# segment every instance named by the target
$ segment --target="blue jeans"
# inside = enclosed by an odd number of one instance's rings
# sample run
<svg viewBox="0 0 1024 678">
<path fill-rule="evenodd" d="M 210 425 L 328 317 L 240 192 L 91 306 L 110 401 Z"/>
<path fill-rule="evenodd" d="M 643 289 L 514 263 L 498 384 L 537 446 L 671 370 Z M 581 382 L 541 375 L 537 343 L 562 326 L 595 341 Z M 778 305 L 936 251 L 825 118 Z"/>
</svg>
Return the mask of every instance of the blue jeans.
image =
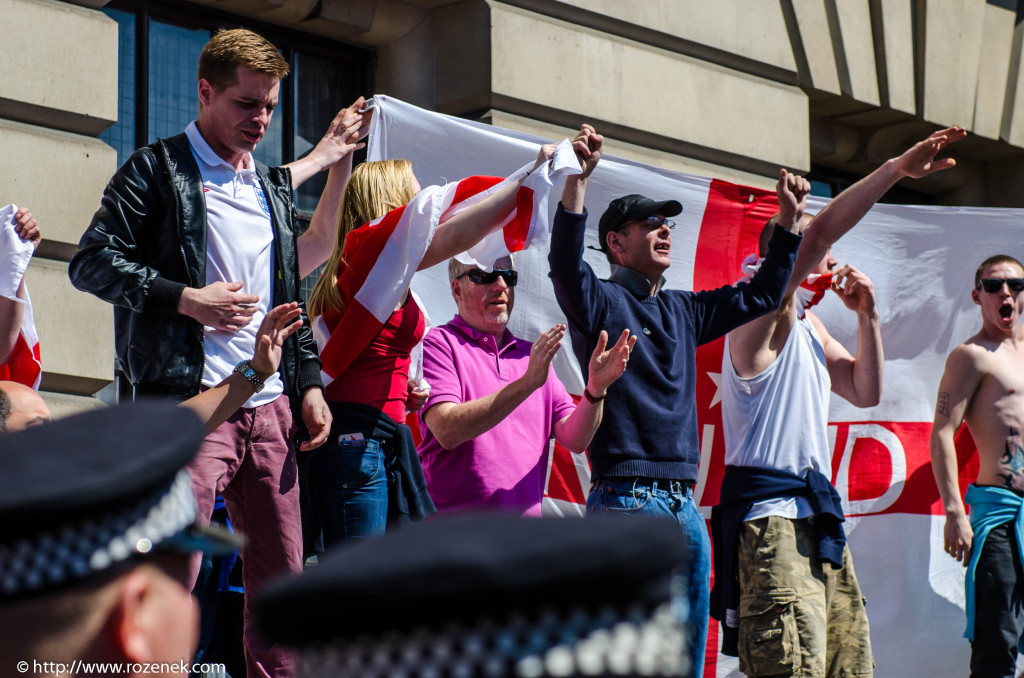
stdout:
<svg viewBox="0 0 1024 678">
<path fill-rule="evenodd" d="M 693 676 L 702 677 L 708 628 L 711 558 L 711 547 L 705 520 L 700 514 L 693 500 L 692 485 L 679 483 L 666 488 L 660 486 L 661 481 L 629 480 L 595 480 L 587 499 L 587 513 L 602 512 L 633 516 L 657 516 L 675 519 L 679 525 L 689 547 L 688 576 L 689 623 L 691 628 L 690 656 Z"/>
<path fill-rule="evenodd" d="M 384 534 L 388 508 L 388 492 L 384 453 L 380 441 L 372 439 L 349 441 L 329 441 L 318 451 L 312 474 L 317 491 L 324 546 L 327 550 L 345 539 L 363 539 Z"/>
</svg>

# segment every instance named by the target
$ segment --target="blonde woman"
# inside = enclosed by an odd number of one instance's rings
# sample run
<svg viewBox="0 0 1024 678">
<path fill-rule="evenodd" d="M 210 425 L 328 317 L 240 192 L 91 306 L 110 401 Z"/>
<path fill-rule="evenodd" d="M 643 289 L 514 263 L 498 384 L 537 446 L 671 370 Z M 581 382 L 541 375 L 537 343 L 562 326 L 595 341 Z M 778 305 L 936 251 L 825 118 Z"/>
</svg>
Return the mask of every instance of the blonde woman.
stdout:
<svg viewBox="0 0 1024 678">
<path fill-rule="evenodd" d="M 410 354 L 425 332 L 425 315 L 406 286 L 391 315 L 367 342 L 344 330 L 343 318 L 355 295 L 351 279 L 363 280 L 358 271 L 373 265 L 380 254 L 380 232 L 394 225 L 387 220 L 373 221 L 409 203 L 421 191 L 408 160 L 385 160 L 356 166 L 344 193 L 339 214 L 337 243 L 309 299 L 308 309 L 327 374 L 335 362 L 327 345 L 343 343 L 347 355 L 333 381 L 326 385 L 325 394 L 334 419 L 328 443 L 309 459 L 306 474 L 309 499 L 327 548 L 345 539 L 369 537 L 383 533 L 389 521 L 423 517 L 435 511 L 426 488 L 410 430 L 404 424 L 407 411 L 421 408 L 424 398 L 409 395 Z M 426 269 L 472 247 L 505 221 L 515 208 L 520 179 L 496 187 L 488 197 L 446 219 L 443 214 L 424 250 L 421 242 L 408 245 L 423 252 L 422 258 L 410 257 L 412 270 Z M 543 146 L 534 168 L 552 158 L 555 146 Z M 392 280 L 406 280 L 411 271 L 396 271 Z M 317 206 L 331 205 L 330 199 Z"/>
</svg>

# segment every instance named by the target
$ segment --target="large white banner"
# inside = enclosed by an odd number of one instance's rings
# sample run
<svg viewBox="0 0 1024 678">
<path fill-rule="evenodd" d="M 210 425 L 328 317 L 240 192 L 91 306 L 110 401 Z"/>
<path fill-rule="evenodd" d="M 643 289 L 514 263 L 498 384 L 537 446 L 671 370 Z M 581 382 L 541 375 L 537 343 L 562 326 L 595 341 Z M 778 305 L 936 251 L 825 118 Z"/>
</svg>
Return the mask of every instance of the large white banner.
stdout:
<svg viewBox="0 0 1024 678">
<path fill-rule="evenodd" d="M 963 568 L 943 551 L 943 518 L 929 462 L 928 440 L 936 390 L 947 353 L 980 328 L 980 313 L 969 297 L 975 268 L 983 259 L 995 253 L 1024 254 L 1024 210 L 879 205 L 833 248 L 838 260 L 861 268 L 875 282 L 886 358 L 883 399 L 877 407 L 859 410 L 835 395 L 831 401 L 829 437 L 833 447 L 833 478 L 848 514 L 847 530 L 858 576 L 866 597 L 878 677 L 967 675 L 970 645 L 962 636 L 964 625 Z M 743 256 L 753 251 L 762 222 L 775 211 L 774 193 L 669 171 L 606 155 L 593 175 L 588 191 L 588 244 L 596 246 L 597 220 L 611 199 L 629 193 L 679 200 L 685 208 L 673 233 L 672 266 L 667 273 L 670 288 L 705 289 L 736 281 Z M 408 158 L 421 185 L 443 183 L 476 174 L 505 176 L 535 157 L 539 144 L 551 141 L 426 111 L 380 95 L 367 149 L 371 160 L 393 157 Z M 701 468 L 697 494 L 705 515 L 717 501 L 723 454 L 718 386 L 723 345 L 720 340 L 699 349 L 696 399 L 701 428 Z M 548 275 L 546 248 L 522 253 L 517 261 L 521 275 L 509 328 L 518 336 L 530 339 L 564 318 L 555 301 Z M 547 512 L 577 514 L 586 489 L 588 473 L 586 459 L 556 449 L 548 489 Z M 416 274 L 412 285 L 424 301 L 434 325 L 447 322 L 456 312 L 443 265 Z M 855 352 L 857 318 L 830 294 L 815 310 L 835 338 Z M 718 633 L 712 621 L 706 676 L 739 676 L 735 660 L 717 654 Z M 571 393 L 580 394 L 584 385 L 568 345 L 556 357 L 556 369 Z M 585 258 L 603 278 L 609 269 L 602 253 L 588 250 Z M 974 477 L 976 462 L 964 451 L 961 461 L 962 484 Z M 810 212 L 819 211 L 825 202 L 812 198 Z"/>
</svg>

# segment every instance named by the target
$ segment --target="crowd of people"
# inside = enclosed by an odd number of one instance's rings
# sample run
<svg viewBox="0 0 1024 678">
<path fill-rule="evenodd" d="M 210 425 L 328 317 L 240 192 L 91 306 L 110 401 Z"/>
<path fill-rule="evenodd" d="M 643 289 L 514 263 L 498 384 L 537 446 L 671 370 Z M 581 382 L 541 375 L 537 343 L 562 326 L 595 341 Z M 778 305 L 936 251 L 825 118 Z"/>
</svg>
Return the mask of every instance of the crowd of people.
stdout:
<svg viewBox="0 0 1024 678">
<path fill-rule="evenodd" d="M 778 204 L 737 284 L 699 292 L 665 289 L 679 202 L 632 194 L 613 199 L 598 219 L 599 242 L 612 274 L 601 280 L 583 257 L 588 182 L 599 168 L 605 139 L 587 123 L 570 142 L 580 168 L 566 178 L 550 230 L 549 274 L 565 320 L 534 338 L 518 338 L 507 329 L 518 280 L 514 253 L 483 263 L 460 256 L 506 223 L 515 212 L 524 179 L 553 160 L 555 145 L 542 146 L 534 165 L 504 181 L 457 191 L 457 210 L 420 187 L 408 161 L 351 162 L 370 126 L 362 97 L 341 111 L 310 154 L 284 167 L 268 168 L 251 155 L 268 128 L 288 66 L 274 45 L 248 29 L 219 30 L 202 50 L 198 72 L 199 116 L 183 133 L 137 150 L 113 176 L 68 268 L 73 285 L 114 305 L 117 357 L 140 397 L 165 400 L 193 410 L 203 426 L 198 434 L 177 410 L 124 410 L 156 427 L 135 440 L 98 414 L 47 425 L 54 433 L 10 433 L 24 465 L 9 482 L 32 482 L 30 450 L 97 426 L 105 437 L 81 454 L 98 460 L 68 464 L 80 481 L 24 493 L 31 506 L 55 505 L 54 522 L 18 529 L 26 544 L 63 526 L 86 529 L 74 512 L 157 505 L 183 493 L 196 499 L 187 520 L 156 537 L 129 539 L 127 555 L 94 556 L 85 570 L 55 568 L 51 581 L 7 580 L 12 550 L 0 545 L 0 620 L 25 614 L 23 645 L 50 662 L 111 658 L 140 662 L 189 660 L 195 651 L 194 618 L 181 614 L 166 625 L 147 607 L 188 596 L 214 538 L 189 542 L 177 536 L 209 521 L 219 496 L 245 545 L 240 552 L 246 676 L 289 677 L 296 673 L 296 652 L 258 625 L 259 596 L 273 579 L 302 570 L 309 557 L 341 552 L 434 514 L 491 511 L 539 517 L 551 438 L 572 451 L 588 450 L 592 473 L 586 511 L 674 520 L 687 576 L 675 622 L 686 624 L 685 660 L 664 675 L 703 675 L 709 615 L 723 624 L 723 646 L 747 676 L 873 676 L 868 617 L 843 530 L 844 510 L 832 478 L 827 416 L 831 391 L 862 408 L 881 399 L 884 358 L 873 283 L 858 267 L 838 264 L 830 250 L 900 178 L 924 176 L 956 164 L 936 155 L 967 133 L 957 126 L 936 132 L 841 193 L 816 215 L 805 214 L 808 180 L 781 169 L 776 189 Z M 946 515 L 946 550 L 966 565 L 971 676 L 1012 676 L 1024 620 L 1024 510 L 1024 350 L 1019 346 L 1024 267 L 1009 255 L 995 255 L 978 266 L 972 297 L 982 310 L 982 330 L 951 353 L 940 385 L 932 437 L 933 467 Z M 700 460 L 695 392 L 697 346 L 724 336 L 722 399 L 726 471 L 713 520 L 715 588 L 711 590 L 711 537 L 692 497 Z M 457 314 L 433 328 L 409 283 L 413 272 L 446 262 Z M 27 386 L 0 381 L 0 427 L 11 432 L 50 420 L 45 403 Z M 857 318 L 857 347 L 851 354 L 810 310 L 831 289 Z M 965 420 L 979 447 L 980 475 L 966 494 L 970 519 L 959 488 L 953 436 Z M 567 333 L 584 374 L 586 388 L 575 403 L 550 365 Z M 300 232 L 293 191 L 320 170 L 329 176 L 308 230 Z M 360 301 L 369 270 L 382 262 L 393 268 L 384 313 L 371 313 Z M 24 209 L 11 224 L 20 239 L 38 243 L 40 229 Z M 125 487 L 114 450 L 132 461 L 139 487 Z M 300 280 L 326 263 L 307 304 L 300 296 Z M 69 609 L 79 610 L 48 639 L 32 638 Z M 87 478 L 110 492 L 89 494 L 81 488 Z M 16 499 L 0 500 L 0 513 L 17 509 Z M 421 441 L 404 422 L 415 412 Z M 9 646 L 0 661 L 15 661 Z"/>
</svg>

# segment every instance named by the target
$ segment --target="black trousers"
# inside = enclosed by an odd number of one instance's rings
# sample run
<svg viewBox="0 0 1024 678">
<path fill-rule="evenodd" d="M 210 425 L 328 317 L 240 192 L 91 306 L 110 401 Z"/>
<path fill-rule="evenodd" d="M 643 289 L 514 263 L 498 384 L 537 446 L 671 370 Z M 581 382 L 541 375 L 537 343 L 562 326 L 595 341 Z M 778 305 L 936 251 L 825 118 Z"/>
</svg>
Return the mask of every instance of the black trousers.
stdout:
<svg viewBox="0 0 1024 678">
<path fill-rule="evenodd" d="M 1022 572 L 1021 559 L 1011 521 L 992 529 L 985 540 L 976 570 L 975 583 L 975 618 L 971 662 L 971 678 L 1014 678 L 1019 639 L 1024 628 L 1024 576 Z"/>
</svg>

